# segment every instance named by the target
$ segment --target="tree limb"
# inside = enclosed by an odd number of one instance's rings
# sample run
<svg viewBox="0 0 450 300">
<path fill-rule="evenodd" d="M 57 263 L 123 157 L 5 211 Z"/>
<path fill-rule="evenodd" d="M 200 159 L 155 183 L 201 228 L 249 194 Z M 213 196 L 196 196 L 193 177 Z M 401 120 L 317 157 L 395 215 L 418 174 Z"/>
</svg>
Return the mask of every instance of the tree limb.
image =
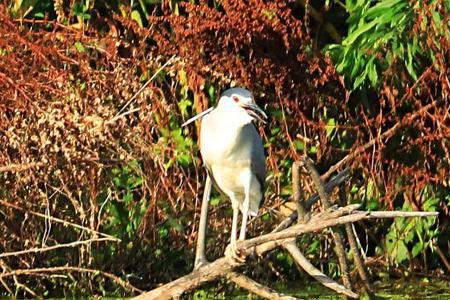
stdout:
<svg viewBox="0 0 450 300">
<path fill-rule="evenodd" d="M 310 275 L 315 279 L 325 286 L 337 292 L 345 295 L 352 298 L 359 298 L 358 294 L 355 293 L 343 286 L 331 279 L 316 268 L 307 260 L 300 251 L 294 241 L 290 241 L 282 245 L 288 250 L 288 251 L 297 263 Z"/>
<path fill-rule="evenodd" d="M 437 216 L 439 213 L 431 212 L 403 212 L 399 211 L 389 212 L 370 212 L 356 211 L 348 215 L 335 217 L 323 221 L 317 220 L 314 216 L 308 223 L 298 224 L 278 232 L 271 233 L 258 237 L 242 241 L 238 241 L 236 246 L 244 258 L 254 253 L 263 253 L 282 245 L 287 239 L 291 239 L 303 233 L 319 231 L 329 227 L 335 226 L 366 219 L 402 217 L 416 217 Z M 243 265 L 245 261 L 237 261 L 227 257 L 222 257 L 209 264 L 202 267 L 184 276 L 148 292 L 142 294 L 134 299 L 170 299 L 180 297 L 183 293 L 193 290 L 202 284 L 225 276 L 237 267 Z M 348 212 L 348 207 L 340 210 Z"/>
<path fill-rule="evenodd" d="M 273 290 L 268 287 L 261 284 L 242 274 L 235 272 L 231 272 L 227 275 L 229 279 L 234 282 L 238 285 L 248 290 L 252 293 L 259 296 L 267 299 L 280 300 L 295 300 L 299 298 L 297 298 L 279 293 Z"/>
</svg>

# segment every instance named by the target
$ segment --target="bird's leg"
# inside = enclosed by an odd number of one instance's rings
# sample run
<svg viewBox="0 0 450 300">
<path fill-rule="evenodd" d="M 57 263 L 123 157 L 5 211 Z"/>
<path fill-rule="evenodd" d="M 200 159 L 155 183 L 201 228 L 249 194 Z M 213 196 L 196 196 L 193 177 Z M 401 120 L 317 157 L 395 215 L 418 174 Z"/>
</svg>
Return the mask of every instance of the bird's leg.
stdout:
<svg viewBox="0 0 450 300">
<path fill-rule="evenodd" d="M 251 176 L 248 184 L 245 185 L 245 196 L 242 208 L 242 221 L 240 234 L 238 239 L 241 241 L 245 240 L 247 222 L 248 218 L 249 207 L 250 193 L 250 184 Z M 243 262 L 245 261 L 245 257 L 240 249 L 237 248 L 236 243 L 236 234 L 237 228 L 234 228 L 235 231 L 232 231 L 232 242 L 228 248 L 227 246 L 226 255 L 232 257 L 236 260 Z M 237 215 L 238 207 L 234 208 L 234 214 Z M 237 218 L 235 223 L 233 219 L 233 225 L 237 225 Z M 232 202 L 237 204 L 237 201 Z M 234 243 L 233 240 L 233 234 L 234 236 Z"/>
<path fill-rule="evenodd" d="M 245 198 L 243 204 L 243 208 L 242 215 L 243 213 L 241 227 L 239 238 L 240 241 L 245 240 L 246 234 L 246 229 L 248 218 L 249 209 L 249 205 L 250 197 L 249 188 L 246 187 L 245 190 Z"/>
<path fill-rule="evenodd" d="M 238 218 L 239 210 L 238 201 L 234 199 L 232 201 L 233 215 L 232 226 L 230 243 L 227 247 L 225 251 L 225 256 L 236 258 L 235 251 L 236 253 L 237 230 L 238 232 Z"/>
<path fill-rule="evenodd" d="M 198 236 L 196 250 L 196 255 L 194 265 L 194 269 L 197 269 L 204 265 L 208 263 L 205 254 L 205 248 L 206 230 L 208 218 L 208 207 L 210 196 L 212 184 L 211 180 L 209 175 L 206 176 L 204 191 L 202 201 L 201 212 L 199 225 Z"/>
<path fill-rule="evenodd" d="M 233 206 L 233 217 L 232 224 L 231 239 L 230 244 L 235 244 L 237 239 L 237 235 L 238 219 L 239 209 L 237 201 L 234 201 Z"/>
</svg>

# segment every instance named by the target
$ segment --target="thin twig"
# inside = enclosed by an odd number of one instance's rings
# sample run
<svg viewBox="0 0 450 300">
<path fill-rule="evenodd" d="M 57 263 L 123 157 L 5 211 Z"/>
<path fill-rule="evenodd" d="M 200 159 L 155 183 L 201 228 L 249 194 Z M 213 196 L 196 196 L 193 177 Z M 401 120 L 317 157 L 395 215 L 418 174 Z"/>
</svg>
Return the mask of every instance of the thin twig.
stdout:
<svg viewBox="0 0 450 300">
<path fill-rule="evenodd" d="M 450 264 L 444 253 L 437 244 L 434 244 L 434 247 L 437 253 L 446 267 L 449 272 L 450 272 Z"/>
<path fill-rule="evenodd" d="M 175 57 L 175 55 L 174 55 L 166 61 L 144 84 L 130 99 L 119 111 L 113 119 L 113 120 L 116 119 L 116 117 L 120 117 L 120 113 L 129 105 L 132 103 L 132 102 L 150 83 L 155 78 Z M 111 120 L 106 123 L 110 123 L 113 121 Z"/>
<path fill-rule="evenodd" d="M 107 234 L 88 228 L 81 225 L 70 222 L 65 220 L 50 216 L 37 212 L 31 211 L 20 207 L 4 200 L 0 200 L 0 204 L 10 207 L 23 212 L 26 213 L 34 215 L 54 222 L 63 224 L 65 226 L 70 226 L 79 229 L 102 236 L 112 239 L 112 240 L 121 241 L 121 240 L 117 238 Z"/>
<path fill-rule="evenodd" d="M 388 138 L 394 135 L 395 132 L 404 125 L 414 120 L 427 111 L 443 102 L 442 98 L 441 100 L 437 100 L 425 106 L 413 113 L 408 115 L 400 120 L 389 129 L 384 132 L 378 136 L 372 139 L 364 145 L 358 147 L 335 164 L 329 168 L 329 170 L 321 176 L 321 180 L 326 180 L 330 175 L 339 169 L 342 165 L 355 158 L 360 154 L 373 146 L 377 141 Z"/>
<path fill-rule="evenodd" d="M 68 272 L 74 272 L 87 273 L 100 274 L 104 276 L 113 280 L 117 284 L 131 291 L 136 292 L 142 293 L 143 291 L 135 287 L 128 282 L 113 274 L 100 270 L 86 268 L 66 266 L 62 266 L 60 267 L 39 268 L 31 269 L 21 269 L 13 270 L 9 272 L 3 273 L 0 274 L 0 278 L 11 277 L 9 276 L 26 275 L 32 275 L 45 273 Z"/>
<path fill-rule="evenodd" d="M 323 25 L 325 30 L 326 30 L 335 43 L 339 44 L 343 41 L 341 36 L 335 27 L 329 22 L 324 20 L 324 18 L 320 12 L 319 12 L 307 2 L 310 2 L 305 0 L 300 0 L 301 5 L 308 11 L 308 14 L 312 16 L 318 23 Z"/>
<path fill-rule="evenodd" d="M 60 244 L 52 246 L 40 248 L 35 248 L 24 250 L 13 252 L 0 253 L 0 258 L 4 257 L 15 256 L 31 253 L 38 253 L 50 251 L 57 249 L 73 247 L 94 242 L 99 242 L 110 241 L 117 242 L 119 241 L 115 238 L 111 238 L 107 237 L 109 238 L 96 238 L 85 240 L 72 242 L 70 243 Z"/>
</svg>

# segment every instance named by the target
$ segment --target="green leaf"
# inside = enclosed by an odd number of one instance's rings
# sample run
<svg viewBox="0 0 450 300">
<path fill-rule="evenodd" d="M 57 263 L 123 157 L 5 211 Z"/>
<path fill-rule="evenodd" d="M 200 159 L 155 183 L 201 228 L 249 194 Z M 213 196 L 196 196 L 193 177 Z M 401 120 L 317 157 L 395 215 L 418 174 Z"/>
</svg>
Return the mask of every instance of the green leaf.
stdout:
<svg viewBox="0 0 450 300">
<path fill-rule="evenodd" d="M 303 151 L 305 146 L 303 141 L 298 140 L 294 140 L 294 144 L 295 148 L 299 151 Z"/>
<path fill-rule="evenodd" d="M 211 201 L 209 201 L 212 206 L 216 206 L 216 205 L 220 204 L 220 199 L 221 201 L 220 197 L 214 197 L 209 200 Z"/>
<path fill-rule="evenodd" d="M 365 32 L 369 30 L 374 27 L 377 23 L 376 20 L 374 20 L 361 26 L 356 30 L 352 33 L 344 40 L 343 45 L 349 45 L 354 43 L 356 39 L 357 39 Z"/>
<path fill-rule="evenodd" d="M 438 29 L 441 25 L 441 21 L 442 22 L 441 18 L 438 12 L 434 10 L 432 12 L 432 16 L 434 21 L 438 27 Z"/>
<path fill-rule="evenodd" d="M 413 57 L 412 48 L 411 44 L 408 44 L 407 47 L 407 56 L 406 67 L 409 73 L 414 80 L 417 80 L 417 75 L 414 69 L 413 64 Z"/>
<path fill-rule="evenodd" d="M 41 11 L 34 13 L 34 18 L 39 19 L 43 19 L 45 17 L 45 13 Z"/>
<path fill-rule="evenodd" d="M 130 204 L 132 203 L 134 198 L 132 193 L 130 192 L 128 192 L 124 195 L 123 200 L 125 203 Z"/>
<path fill-rule="evenodd" d="M 270 221 L 271 217 L 269 213 L 264 213 L 266 214 L 263 214 L 261 218 L 263 219 L 261 220 L 268 222 L 266 221 Z"/>
<path fill-rule="evenodd" d="M 138 25 L 142 28 L 144 27 L 143 24 L 141 16 L 139 12 L 140 11 L 134 10 L 131 13 L 131 18 L 138 23 Z"/>
<path fill-rule="evenodd" d="M 139 177 L 132 177 L 134 178 L 133 182 L 130 186 L 131 189 L 133 189 L 143 184 L 145 180 L 143 179 L 145 178 Z"/>
<path fill-rule="evenodd" d="M 378 76 L 375 63 L 374 64 L 375 55 L 369 62 L 366 67 L 367 72 L 369 80 L 370 80 L 372 87 L 376 87 L 378 84 Z"/>
<path fill-rule="evenodd" d="M 74 43 L 74 45 L 76 49 L 79 53 L 84 53 L 85 51 L 85 49 L 82 43 L 78 41 Z"/>
<path fill-rule="evenodd" d="M 421 243 L 417 243 L 413 246 L 412 251 L 412 256 L 415 257 L 423 250 L 423 244 Z"/>
<path fill-rule="evenodd" d="M 396 253 L 397 262 L 400 263 L 408 258 L 408 250 L 404 242 L 402 241 L 398 241 L 396 249 L 397 250 Z"/>
<path fill-rule="evenodd" d="M 335 120 L 334 118 L 330 118 L 327 123 L 326 128 L 326 136 L 329 137 L 332 133 L 335 128 Z"/>
</svg>

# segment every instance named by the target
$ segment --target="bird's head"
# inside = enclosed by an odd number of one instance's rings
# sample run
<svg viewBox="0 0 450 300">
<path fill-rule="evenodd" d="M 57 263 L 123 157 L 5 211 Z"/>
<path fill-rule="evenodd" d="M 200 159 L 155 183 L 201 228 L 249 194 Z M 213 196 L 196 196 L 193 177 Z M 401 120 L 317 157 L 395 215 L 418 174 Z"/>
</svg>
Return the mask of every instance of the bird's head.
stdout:
<svg viewBox="0 0 450 300">
<path fill-rule="evenodd" d="M 250 118 L 250 121 L 255 119 L 265 123 L 265 119 L 267 119 L 267 116 L 263 110 L 256 104 L 252 93 L 244 88 L 232 88 L 225 91 L 221 96 L 219 102 L 219 106 L 221 106 L 226 110 L 231 110 L 237 113 L 242 114 L 243 117 Z"/>
</svg>

